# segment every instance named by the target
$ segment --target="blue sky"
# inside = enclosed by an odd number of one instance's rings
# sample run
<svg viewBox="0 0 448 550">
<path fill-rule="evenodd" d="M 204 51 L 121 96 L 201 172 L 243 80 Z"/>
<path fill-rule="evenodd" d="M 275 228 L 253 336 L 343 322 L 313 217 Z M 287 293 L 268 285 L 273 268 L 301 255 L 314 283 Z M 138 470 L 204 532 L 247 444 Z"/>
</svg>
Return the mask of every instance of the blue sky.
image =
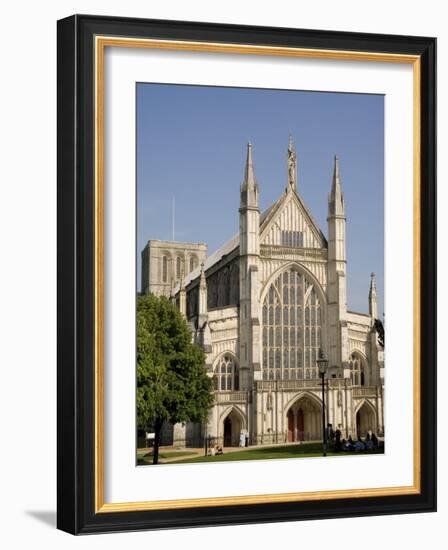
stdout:
<svg viewBox="0 0 448 550">
<path fill-rule="evenodd" d="M 171 239 L 172 228 L 171 204 L 175 196 L 175 238 L 180 241 L 206 242 L 210 254 L 239 230 L 239 189 L 243 176 L 247 140 L 252 141 L 256 176 L 260 187 L 261 209 L 265 209 L 283 193 L 287 179 L 286 156 L 289 132 L 293 135 L 298 158 L 298 190 L 323 232 L 327 236 L 327 197 L 331 186 L 333 155 L 339 155 L 347 219 L 347 245 L 348 309 L 367 313 L 370 272 L 376 272 L 379 297 L 379 314 L 383 313 L 384 231 L 384 98 L 380 95 L 211 87 L 140 83 L 137 87 L 137 278 L 140 286 L 140 253 L 149 239 Z"/>
</svg>

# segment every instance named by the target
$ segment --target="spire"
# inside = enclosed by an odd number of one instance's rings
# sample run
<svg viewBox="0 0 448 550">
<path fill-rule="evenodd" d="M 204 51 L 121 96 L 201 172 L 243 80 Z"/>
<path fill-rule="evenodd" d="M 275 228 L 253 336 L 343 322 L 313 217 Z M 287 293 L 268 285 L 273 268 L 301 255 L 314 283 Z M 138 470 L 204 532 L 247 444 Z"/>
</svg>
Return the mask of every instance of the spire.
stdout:
<svg viewBox="0 0 448 550">
<path fill-rule="evenodd" d="M 374 272 L 372 272 L 371 274 L 370 291 L 370 295 L 373 291 L 376 292 L 376 276 Z"/>
<path fill-rule="evenodd" d="M 247 145 L 247 152 L 244 179 L 240 191 L 240 207 L 243 208 L 249 207 L 258 209 L 258 193 L 259 191 L 257 182 L 255 176 L 252 149 L 252 145 L 250 140 Z"/>
<path fill-rule="evenodd" d="M 255 188 L 257 184 L 256 183 L 253 161 L 252 146 L 250 140 L 247 145 L 247 152 L 245 170 L 245 174 L 244 181 L 243 185 L 247 186 L 249 188 Z"/>
<path fill-rule="evenodd" d="M 377 307 L 377 295 L 376 284 L 375 273 L 372 272 L 371 275 L 370 287 L 369 292 L 369 313 L 371 317 L 373 320 L 378 318 Z"/>
<path fill-rule="evenodd" d="M 333 175 L 332 186 L 329 198 L 329 210 L 328 212 L 329 216 L 345 216 L 344 199 L 341 183 L 339 160 L 338 156 L 334 155 L 334 162 Z"/>
<path fill-rule="evenodd" d="M 289 133 L 288 151 L 287 156 L 288 178 L 288 183 L 286 191 L 291 190 L 297 190 L 297 157 L 293 141 L 292 135 Z"/>
<path fill-rule="evenodd" d="M 333 185 L 339 185 L 340 187 L 340 173 L 339 158 L 336 154 L 334 157 L 334 162 L 333 181 Z"/>
</svg>

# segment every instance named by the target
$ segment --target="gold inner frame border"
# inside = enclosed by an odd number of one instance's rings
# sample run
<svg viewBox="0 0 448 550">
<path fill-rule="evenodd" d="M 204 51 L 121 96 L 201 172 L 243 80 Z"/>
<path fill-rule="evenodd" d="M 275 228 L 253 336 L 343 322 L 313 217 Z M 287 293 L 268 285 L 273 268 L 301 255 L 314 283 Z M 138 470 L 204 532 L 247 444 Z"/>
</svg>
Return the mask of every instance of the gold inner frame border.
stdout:
<svg viewBox="0 0 448 550">
<path fill-rule="evenodd" d="M 95 66 L 95 260 L 95 353 L 94 357 L 95 381 L 95 458 L 94 462 L 95 476 L 95 513 L 121 512 L 270 503 L 291 502 L 421 494 L 421 432 L 420 413 L 421 401 L 420 374 L 421 370 L 420 345 L 421 298 L 420 294 L 421 258 L 420 170 L 421 160 L 420 128 L 421 124 L 421 56 L 384 53 L 269 46 L 258 46 L 247 44 L 231 44 L 221 43 L 96 36 L 94 44 Z M 272 494 L 132 502 L 108 503 L 104 502 L 104 57 L 106 47 L 138 48 L 168 50 L 309 58 L 318 59 L 400 63 L 413 64 L 413 281 L 414 320 L 413 329 L 413 417 L 414 435 L 413 458 L 413 485 L 406 486 Z"/>
</svg>

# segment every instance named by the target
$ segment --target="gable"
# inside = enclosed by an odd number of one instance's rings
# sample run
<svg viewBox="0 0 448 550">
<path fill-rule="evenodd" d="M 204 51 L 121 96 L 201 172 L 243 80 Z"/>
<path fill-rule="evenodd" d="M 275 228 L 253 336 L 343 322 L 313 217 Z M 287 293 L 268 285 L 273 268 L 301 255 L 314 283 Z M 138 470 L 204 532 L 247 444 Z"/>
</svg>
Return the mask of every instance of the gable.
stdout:
<svg viewBox="0 0 448 550">
<path fill-rule="evenodd" d="M 260 244 L 276 246 L 286 246 L 302 248 L 321 248 L 327 246 L 327 242 L 322 232 L 314 220 L 298 194 L 295 192 L 288 192 L 278 201 L 272 207 L 261 225 Z"/>
</svg>

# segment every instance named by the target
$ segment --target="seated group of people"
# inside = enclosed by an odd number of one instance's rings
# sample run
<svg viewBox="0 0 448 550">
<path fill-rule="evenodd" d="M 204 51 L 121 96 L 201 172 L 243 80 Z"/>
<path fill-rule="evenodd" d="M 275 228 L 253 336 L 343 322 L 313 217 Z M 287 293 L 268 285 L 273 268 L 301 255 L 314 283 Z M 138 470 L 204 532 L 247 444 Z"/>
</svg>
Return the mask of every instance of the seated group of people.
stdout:
<svg viewBox="0 0 448 550">
<path fill-rule="evenodd" d="M 368 431 L 363 441 L 361 437 L 354 441 L 350 434 L 347 440 L 343 438 L 340 430 L 333 431 L 331 424 L 329 424 L 327 430 L 327 438 L 329 446 L 332 447 L 335 452 L 361 452 L 377 450 L 382 445 L 373 431 Z"/>
<path fill-rule="evenodd" d="M 222 455 L 223 453 L 223 447 L 218 445 L 213 447 L 208 447 L 207 451 L 207 455 L 212 456 L 218 455 Z"/>
</svg>

